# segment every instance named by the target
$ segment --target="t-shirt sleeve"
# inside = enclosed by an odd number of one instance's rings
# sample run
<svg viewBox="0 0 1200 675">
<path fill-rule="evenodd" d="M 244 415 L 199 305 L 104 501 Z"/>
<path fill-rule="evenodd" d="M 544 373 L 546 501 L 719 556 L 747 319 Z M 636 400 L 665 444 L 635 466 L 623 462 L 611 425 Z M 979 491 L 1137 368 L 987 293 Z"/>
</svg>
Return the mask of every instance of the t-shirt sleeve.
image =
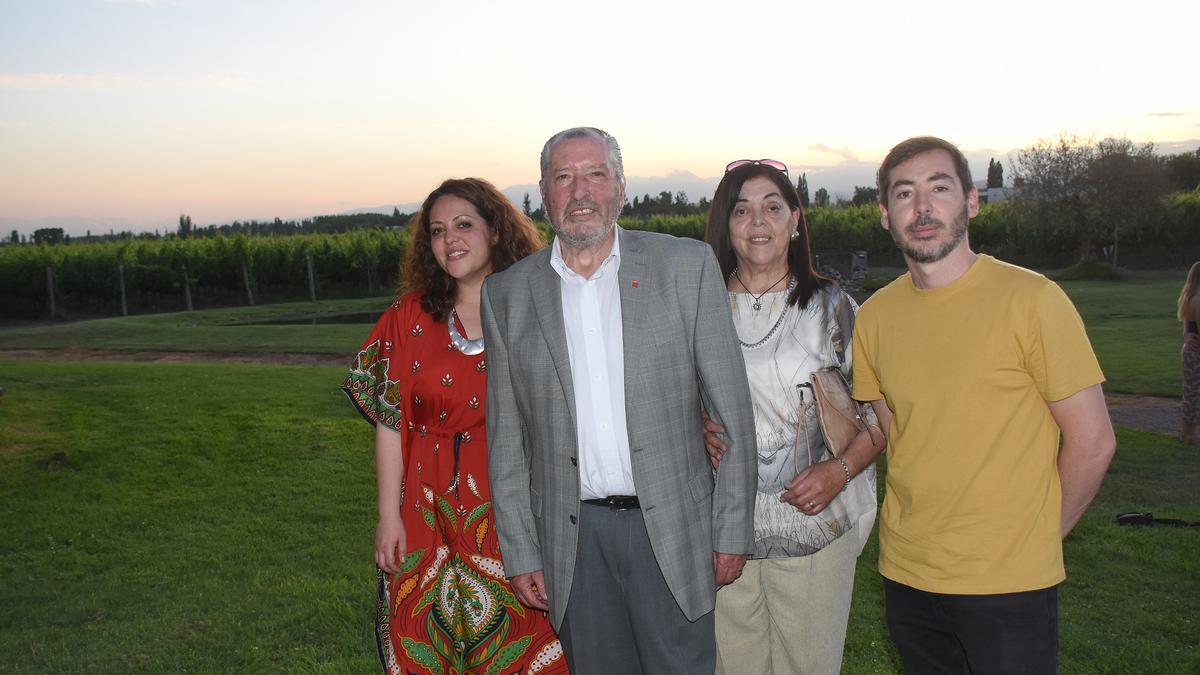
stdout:
<svg viewBox="0 0 1200 675">
<path fill-rule="evenodd" d="M 372 425 L 380 423 L 397 431 L 402 431 L 405 423 L 402 407 L 403 400 L 400 367 L 393 368 L 392 354 L 402 352 L 405 333 L 403 329 L 406 305 L 412 304 L 415 300 L 402 298 L 398 300 L 386 311 L 373 328 L 354 359 L 340 387 L 359 413 Z"/>
<path fill-rule="evenodd" d="M 1087 335 L 1084 324 L 1077 310 L 1065 293 L 1057 284 L 1050 282 L 1039 292 L 1035 303 L 1027 355 L 1029 371 L 1041 396 L 1048 401 L 1062 400 L 1090 386 L 1101 383 L 1105 379 Z"/>
<path fill-rule="evenodd" d="M 876 323 L 874 315 L 869 306 L 864 306 L 859 310 L 854 325 L 852 347 L 853 361 L 852 368 L 853 398 L 860 401 L 875 401 L 883 398 L 878 374 L 875 363 Z"/>
</svg>

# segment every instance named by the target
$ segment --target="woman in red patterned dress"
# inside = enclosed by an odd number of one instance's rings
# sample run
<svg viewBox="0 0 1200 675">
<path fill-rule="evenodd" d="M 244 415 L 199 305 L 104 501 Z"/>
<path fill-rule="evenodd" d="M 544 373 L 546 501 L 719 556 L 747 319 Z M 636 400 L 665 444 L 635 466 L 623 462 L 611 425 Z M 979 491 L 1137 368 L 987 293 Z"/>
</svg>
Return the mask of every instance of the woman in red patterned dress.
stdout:
<svg viewBox="0 0 1200 675">
<path fill-rule="evenodd" d="M 544 245 L 538 232 L 488 181 L 469 178 L 448 180 L 427 197 L 412 224 L 412 239 L 402 271 L 404 293 L 385 312 L 363 345 L 342 387 L 358 409 L 374 425 L 379 517 L 374 557 L 379 570 L 377 641 L 382 664 L 386 673 L 565 673 L 561 646 L 546 616 L 519 603 L 505 578 L 494 527 L 488 478 L 484 419 L 486 365 L 479 312 L 480 288 L 488 274 L 502 269 Z"/>
</svg>

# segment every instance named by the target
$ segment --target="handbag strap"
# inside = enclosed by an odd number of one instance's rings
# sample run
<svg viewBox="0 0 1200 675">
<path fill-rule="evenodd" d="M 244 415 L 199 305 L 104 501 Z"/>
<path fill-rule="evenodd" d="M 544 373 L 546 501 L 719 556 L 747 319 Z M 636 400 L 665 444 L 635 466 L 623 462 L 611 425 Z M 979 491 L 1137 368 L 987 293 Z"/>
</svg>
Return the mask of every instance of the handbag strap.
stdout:
<svg viewBox="0 0 1200 675">
<path fill-rule="evenodd" d="M 852 391 L 853 387 L 850 382 L 846 380 L 843 370 L 845 366 L 845 336 L 853 334 L 854 314 L 852 310 L 852 301 L 849 297 L 840 287 L 833 286 L 826 289 L 826 321 L 832 321 L 831 341 L 838 363 L 838 374 L 846 384 L 847 390 Z M 873 443 L 875 439 L 872 429 L 871 418 L 867 415 L 868 404 L 853 401 L 855 407 L 859 409 L 859 418 L 863 423 Z"/>
<path fill-rule="evenodd" d="M 826 321 L 832 321 L 830 340 L 840 369 L 845 366 L 846 336 L 853 334 L 853 314 L 845 293 L 835 286 L 830 286 L 823 291 L 826 296 Z"/>
<path fill-rule="evenodd" d="M 808 466 L 813 466 L 814 462 L 807 421 L 807 416 L 805 390 L 807 388 L 812 395 L 814 404 L 816 404 L 816 397 L 811 383 L 802 383 L 797 385 L 797 389 L 800 401 L 799 408 L 799 414 L 801 423 L 797 429 L 797 437 L 793 446 L 793 458 L 794 466 L 799 466 L 798 455 L 800 436 L 803 436 L 808 459 Z"/>
</svg>

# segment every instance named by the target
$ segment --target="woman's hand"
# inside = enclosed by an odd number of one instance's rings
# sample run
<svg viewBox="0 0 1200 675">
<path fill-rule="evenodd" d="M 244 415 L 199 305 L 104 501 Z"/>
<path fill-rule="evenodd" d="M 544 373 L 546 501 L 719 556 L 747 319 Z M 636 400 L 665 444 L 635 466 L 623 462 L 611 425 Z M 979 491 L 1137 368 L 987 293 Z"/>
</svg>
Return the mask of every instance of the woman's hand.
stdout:
<svg viewBox="0 0 1200 675">
<path fill-rule="evenodd" d="M 848 484 L 848 475 L 851 480 L 867 467 L 873 464 L 880 453 L 885 449 L 887 442 L 886 430 L 890 428 L 893 415 L 883 399 L 870 402 L 878 422 L 870 431 L 864 430 L 859 432 L 839 458 L 834 458 L 811 466 L 798 473 L 780 496 L 780 500 L 790 504 L 807 515 L 814 515 L 824 510 Z"/>
<path fill-rule="evenodd" d="M 393 516 L 381 518 L 377 526 L 375 545 L 375 559 L 377 566 L 385 572 L 392 574 L 399 572 L 401 564 L 407 554 L 406 545 L 406 532 L 398 512 Z"/>
<path fill-rule="evenodd" d="M 806 468 L 787 484 L 787 488 L 780 496 L 780 500 L 790 504 L 807 515 L 815 515 L 825 509 L 846 485 L 846 476 L 841 462 L 837 459 L 831 459 Z"/>
<path fill-rule="evenodd" d="M 719 435 L 725 433 L 725 428 L 721 425 L 711 420 L 706 411 L 702 411 L 702 420 L 704 432 L 704 439 L 707 452 L 713 469 L 717 470 L 722 459 L 728 447 Z"/>
<path fill-rule="evenodd" d="M 377 526 L 375 545 L 375 560 L 378 567 L 389 574 L 396 573 L 407 552 L 406 534 L 400 514 L 403 465 L 402 438 L 398 431 L 376 423 L 376 471 L 379 520 Z"/>
</svg>

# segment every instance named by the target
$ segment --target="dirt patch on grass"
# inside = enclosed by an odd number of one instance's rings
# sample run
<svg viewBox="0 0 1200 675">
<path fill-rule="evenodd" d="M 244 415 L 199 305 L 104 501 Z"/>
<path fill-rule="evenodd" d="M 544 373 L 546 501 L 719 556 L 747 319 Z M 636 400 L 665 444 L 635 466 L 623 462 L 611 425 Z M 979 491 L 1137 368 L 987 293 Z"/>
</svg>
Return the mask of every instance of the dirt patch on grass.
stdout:
<svg viewBox="0 0 1200 675">
<path fill-rule="evenodd" d="M 68 361 L 109 361 L 178 363 L 205 362 L 297 365 L 348 366 L 354 355 L 342 355 L 303 353 L 239 353 L 205 352 L 143 351 L 124 351 L 69 349 L 21 349 L 17 350 L 0 350 L 0 358 L 29 360 Z"/>
<path fill-rule="evenodd" d="M 1128 427 L 1172 435 L 1178 437 L 1181 430 L 1181 413 L 1179 399 L 1112 393 L 1105 393 L 1111 419 L 1115 425 Z"/>
</svg>

